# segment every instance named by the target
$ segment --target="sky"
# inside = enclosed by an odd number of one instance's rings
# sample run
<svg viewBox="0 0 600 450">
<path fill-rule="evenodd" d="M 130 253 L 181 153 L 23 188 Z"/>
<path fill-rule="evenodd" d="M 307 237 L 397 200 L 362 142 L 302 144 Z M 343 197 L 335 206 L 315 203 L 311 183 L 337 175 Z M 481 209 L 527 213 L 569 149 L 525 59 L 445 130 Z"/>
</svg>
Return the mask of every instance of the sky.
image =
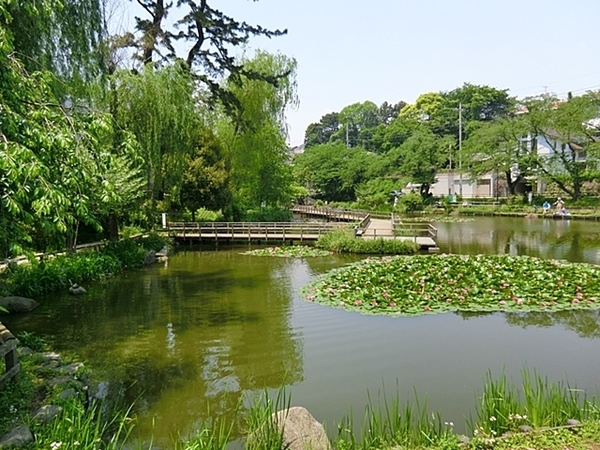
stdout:
<svg viewBox="0 0 600 450">
<path fill-rule="evenodd" d="M 209 0 L 209 4 L 238 20 L 272 29 L 288 29 L 288 35 L 271 39 L 254 37 L 245 51 L 248 55 L 255 49 L 282 53 L 297 60 L 298 107 L 287 112 L 289 144 L 295 146 L 303 143 L 306 127 L 329 112 L 338 112 L 346 106 L 358 102 L 371 101 L 377 104 L 402 101 L 413 103 L 421 93 L 449 91 L 468 83 L 504 89 L 518 98 L 549 92 L 564 97 L 569 91 L 576 95 L 600 88 L 600 26 L 600 0 L 376 0 L 366 1 L 348 0 Z M 125 16 L 143 15 L 133 2 L 126 5 Z"/>
</svg>

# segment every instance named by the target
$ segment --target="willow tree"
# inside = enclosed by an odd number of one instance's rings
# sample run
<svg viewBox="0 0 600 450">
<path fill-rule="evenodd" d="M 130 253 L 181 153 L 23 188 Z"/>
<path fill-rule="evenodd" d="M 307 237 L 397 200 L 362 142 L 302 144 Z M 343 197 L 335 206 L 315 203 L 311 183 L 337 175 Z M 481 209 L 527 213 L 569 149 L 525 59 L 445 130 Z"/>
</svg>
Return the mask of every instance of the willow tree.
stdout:
<svg viewBox="0 0 600 450">
<path fill-rule="evenodd" d="M 57 78 L 51 80 L 53 90 L 64 95 L 72 92 L 77 96 L 90 89 L 90 84 L 106 72 L 106 64 L 104 48 L 107 37 L 107 29 L 105 17 L 105 0 L 41 0 L 31 1 L 3 0 L 5 10 L 11 19 L 4 24 L 12 37 L 12 44 L 16 54 L 28 72 L 47 70 L 53 73 Z"/>
<path fill-rule="evenodd" d="M 223 118 L 220 127 L 220 133 L 227 145 L 230 168 L 231 189 L 236 203 L 244 208 L 254 208 L 260 205 L 276 206 L 289 201 L 292 178 L 286 136 L 285 114 L 286 108 L 297 105 L 295 74 L 296 61 L 285 56 L 258 51 L 253 58 L 243 62 L 244 66 L 251 72 L 260 74 L 277 81 L 272 83 L 259 79 L 244 76 L 229 78 L 226 87 L 239 101 L 241 108 L 234 118 Z"/>
<path fill-rule="evenodd" d="M 119 126 L 132 132 L 139 143 L 141 164 L 146 181 L 147 200 L 153 208 L 156 199 L 162 200 L 167 196 L 174 200 L 178 198 L 186 161 L 185 156 L 193 151 L 197 142 L 199 125 L 199 119 L 193 81 L 188 71 L 179 65 L 171 65 L 157 69 L 147 66 L 139 73 L 132 73 L 128 71 L 120 71 L 116 73 L 117 122 Z"/>
</svg>

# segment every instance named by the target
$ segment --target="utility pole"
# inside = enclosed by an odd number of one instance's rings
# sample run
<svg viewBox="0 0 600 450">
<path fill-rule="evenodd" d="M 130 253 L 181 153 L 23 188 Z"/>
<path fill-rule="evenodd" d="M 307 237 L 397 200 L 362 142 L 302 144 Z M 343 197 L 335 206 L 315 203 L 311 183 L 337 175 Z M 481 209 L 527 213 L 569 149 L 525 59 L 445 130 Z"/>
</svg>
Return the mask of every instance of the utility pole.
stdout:
<svg viewBox="0 0 600 450">
<path fill-rule="evenodd" d="M 347 122 L 346 127 L 346 144 L 347 148 L 350 148 L 349 139 L 349 125 Z"/>
<path fill-rule="evenodd" d="M 459 194 L 462 198 L 463 193 L 462 178 L 462 105 L 463 104 L 459 103 Z"/>
</svg>

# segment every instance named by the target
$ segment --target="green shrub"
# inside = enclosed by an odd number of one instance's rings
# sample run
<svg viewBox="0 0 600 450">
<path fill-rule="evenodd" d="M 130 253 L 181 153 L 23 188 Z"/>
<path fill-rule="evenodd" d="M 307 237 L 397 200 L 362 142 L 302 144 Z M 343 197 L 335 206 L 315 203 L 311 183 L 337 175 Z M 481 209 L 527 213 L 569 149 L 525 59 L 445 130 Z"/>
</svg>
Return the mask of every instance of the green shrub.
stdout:
<svg viewBox="0 0 600 450">
<path fill-rule="evenodd" d="M 156 252 L 160 251 L 164 247 L 169 245 L 169 240 L 155 232 L 151 232 L 148 236 L 144 237 L 141 242 L 144 249 L 151 250 Z"/>
<path fill-rule="evenodd" d="M 399 198 L 399 205 L 400 209 L 406 212 L 413 212 L 422 210 L 424 205 L 423 200 L 420 194 L 416 193 L 411 193 Z"/>
<path fill-rule="evenodd" d="M 82 283 L 89 280 L 100 279 L 116 273 L 126 268 L 143 266 L 147 250 L 159 251 L 168 241 L 154 232 L 140 242 L 129 239 L 108 243 L 100 252 L 89 251 L 38 261 L 33 259 L 29 265 L 12 265 L 0 275 L 0 293 L 26 296 L 31 297 L 68 287 L 74 283 Z"/>
<path fill-rule="evenodd" d="M 317 248 L 322 248 L 326 250 L 338 253 L 377 254 L 397 254 L 408 255 L 417 253 L 419 248 L 417 244 L 412 241 L 393 239 L 363 239 L 354 237 L 354 232 L 350 229 L 344 229 L 336 230 L 320 237 L 316 244 Z"/>
<path fill-rule="evenodd" d="M 250 222 L 287 222 L 291 221 L 292 217 L 292 213 L 289 209 L 272 208 L 268 207 L 266 208 L 262 208 L 258 210 L 247 210 L 245 217 L 245 221 Z"/>
</svg>

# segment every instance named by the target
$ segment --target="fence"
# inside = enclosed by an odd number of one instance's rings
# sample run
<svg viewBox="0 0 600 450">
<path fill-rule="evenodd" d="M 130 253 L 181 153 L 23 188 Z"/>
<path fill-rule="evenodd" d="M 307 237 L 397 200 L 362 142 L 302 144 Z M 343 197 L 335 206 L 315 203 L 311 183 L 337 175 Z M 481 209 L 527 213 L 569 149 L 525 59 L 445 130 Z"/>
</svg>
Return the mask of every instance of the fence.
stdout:
<svg viewBox="0 0 600 450">
<path fill-rule="evenodd" d="M 5 367 L 5 373 L 0 378 L 0 388 L 5 384 L 12 379 L 17 379 L 20 368 L 18 361 L 17 344 L 17 340 L 12 334 L 4 325 L 0 323 L 0 358 L 4 357 Z"/>
</svg>

